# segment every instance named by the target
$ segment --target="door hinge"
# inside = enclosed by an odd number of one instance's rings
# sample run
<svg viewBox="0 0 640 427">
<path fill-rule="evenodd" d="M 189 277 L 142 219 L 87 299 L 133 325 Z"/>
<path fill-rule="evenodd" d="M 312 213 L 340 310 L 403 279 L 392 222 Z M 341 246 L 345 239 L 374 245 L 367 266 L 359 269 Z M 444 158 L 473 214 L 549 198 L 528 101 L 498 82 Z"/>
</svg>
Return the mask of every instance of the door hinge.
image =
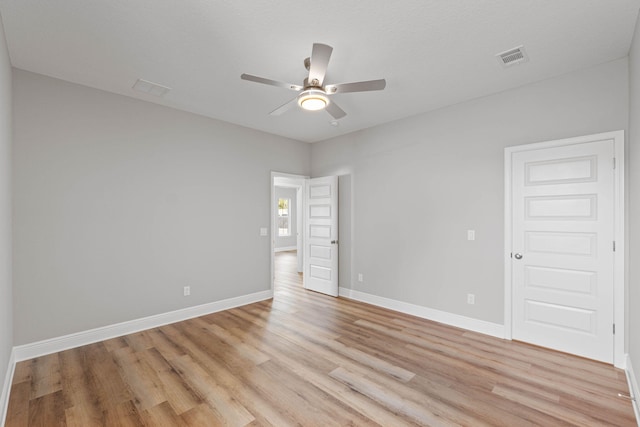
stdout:
<svg viewBox="0 0 640 427">
<path fill-rule="evenodd" d="M 616 243 L 617 242 L 613 241 L 613 252 L 617 251 L 616 250 Z"/>
<path fill-rule="evenodd" d="M 614 156 L 613 161 L 613 168 L 615 171 L 616 167 L 616 159 Z"/>
<path fill-rule="evenodd" d="M 513 258 L 513 254 L 511 251 L 510 256 L 512 258 Z"/>
<path fill-rule="evenodd" d="M 613 324 L 613 333 L 615 336 L 615 324 Z"/>
</svg>

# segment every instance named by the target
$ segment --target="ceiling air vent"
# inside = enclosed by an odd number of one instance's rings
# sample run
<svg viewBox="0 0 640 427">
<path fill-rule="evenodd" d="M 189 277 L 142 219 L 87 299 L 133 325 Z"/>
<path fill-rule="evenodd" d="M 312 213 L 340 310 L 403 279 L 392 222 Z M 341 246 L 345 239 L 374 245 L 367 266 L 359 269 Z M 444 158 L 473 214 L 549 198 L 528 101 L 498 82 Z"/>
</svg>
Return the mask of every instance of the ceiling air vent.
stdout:
<svg viewBox="0 0 640 427">
<path fill-rule="evenodd" d="M 166 94 L 171 88 L 155 83 L 142 79 L 138 79 L 132 88 L 137 91 L 160 97 Z"/>
<path fill-rule="evenodd" d="M 510 66 L 528 61 L 528 56 L 525 51 L 522 45 L 498 54 L 496 56 L 498 60 L 505 68 Z"/>
</svg>

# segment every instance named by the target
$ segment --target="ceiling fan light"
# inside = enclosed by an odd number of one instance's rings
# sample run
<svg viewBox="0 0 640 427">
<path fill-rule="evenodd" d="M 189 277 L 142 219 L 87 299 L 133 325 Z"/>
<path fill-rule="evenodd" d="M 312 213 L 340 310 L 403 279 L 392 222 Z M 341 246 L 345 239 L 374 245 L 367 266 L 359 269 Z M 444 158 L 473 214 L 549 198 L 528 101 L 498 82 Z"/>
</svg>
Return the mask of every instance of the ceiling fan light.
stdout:
<svg viewBox="0 0 640 427">
<path fill-rule="evenodd" d="M 300 105 L 303 109 L 313 111 L 320 110 L 326 107 L 326 99 L 319 97 L 309 97 L 301 100 Z"/>
<path fill-rule="evenodd" d="M 329 102 L 327 97 L 320 91 L 309 90 L 304 92 L 299 96 L 298 101 L 299 106 L 305 110 L 314 111 L 320 110 L 325 108 Z"/>
</svg>

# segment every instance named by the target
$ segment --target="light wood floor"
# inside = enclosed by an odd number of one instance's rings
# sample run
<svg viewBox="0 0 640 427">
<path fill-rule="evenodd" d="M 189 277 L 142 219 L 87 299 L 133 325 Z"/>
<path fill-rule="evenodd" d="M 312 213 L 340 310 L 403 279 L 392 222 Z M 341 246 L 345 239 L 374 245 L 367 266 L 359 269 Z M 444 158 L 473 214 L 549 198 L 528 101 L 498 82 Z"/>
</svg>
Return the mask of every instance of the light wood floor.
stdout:
<svg viewBox="0 0 640 427">
<path fill-rule="evenodd" d="M 631 404 L 616 395 L 628 392 L 624 372 L 610 366 L 523 344 L 492 338 L 348 300 L 328 297 L 301 289 L 301 278 L 295 271 L 295 253 L 280 253 L 277 257 L 276 295 L 273 301 L 262 302 L 18 363 L 11 392 L 7 426 L 167 426 L 266 425 L 281 426 L 412 425 L 527 426 L 604 425 L 635 426 Z"/>
</svg>

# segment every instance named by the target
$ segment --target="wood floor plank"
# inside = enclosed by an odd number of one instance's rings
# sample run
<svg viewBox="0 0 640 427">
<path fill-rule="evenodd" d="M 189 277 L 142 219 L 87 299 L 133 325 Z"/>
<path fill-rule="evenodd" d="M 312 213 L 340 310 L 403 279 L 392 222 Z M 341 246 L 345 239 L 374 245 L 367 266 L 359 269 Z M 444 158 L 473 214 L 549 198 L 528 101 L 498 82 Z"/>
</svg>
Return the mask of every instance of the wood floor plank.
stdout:
<svg viewBox="0 0 640 427">
<path fill-rule="evenodd" d="M 302 276 L 296 272 L 295 253 L 281 252 L 276 255 L 274 299 L 243 306 L 18 363 L 15 368 L 6 422 L 6 426 L 210 426 L 227 425 L 250 426 L 413 426 L 418 425 L 519 426 L 636 426 L 633 410 L 628 400 L 618 397 L 618 393 L 628 393 L 625 372 L 605 364 L 517 342 L 503 340 L 354 301 L 307 291 L 301 286 Z"/>
<path fill-rule="evenodd" d="M 62 387 L 59 364 L 59 353 L 54 353 L 46 356 L 42 356 L 36 359 L 32 365 L 32 378 L 31 376 L 32 388 L 31 399 L 33 399 L 60 391 Z"/>
<path fill-rule="evenodd" d="M 188 426 L 197 426 L 220 425 L 224 425 L 224 420 L 220 419 L 220 415 L 213 411 L 213 410 L 207 403 L 203 403 L 180 415 L 181 420 Z"/>
<path fill-rule="evenodd" d="M 340 367 L 330 373 L 331 377 L 344 383 L 353 389 L 377 402 L 397 414 L 402 414 L 420 425 L 427 426 L 465 425 L 484 426 L 489 425 L 480 420 L 460 412 L 456 408 L 445 405 L 437 405 L 435 400 L 424 400 L 419 403 L 383 386 L 364 376 L 353 373 Z"/>
<path fill-rule="evenodd" d="M 154 348 L 144 351 L 145 359 L 148 363 L 155 371 L 160 381 L 164 396 L 176 414 L 179 415 L 201 404 L 202 400 L 198 395 L 180 375 L 176 371 L 162 355 L 161 353 Z"/>
<path fill-rule="evenodd" d="M 330 340 L 326 342 L 326 346 L 336 353 L 349 358 L 355 362 L 386 374 L 403 382 L 407 382 L 415 377 L 415 373 L 386 361 L 369 353 L 360 350 L 356 348 L 349 347 L 335 340 Z"/>
<path fill-rule="evenodd" d="M 130 388 L 132 393 L 135 397 L 134 402 L 140 411 L 151 408 L 167 400 L 166 399 L 161 382 L 156 373 L 149 365 L 146 361 L 143 352 L 134 353 L 131 348 L 123 348 L 112 353 L 116 364 L 119 366 L 123 379 Z"/>
<path fill-rule="evenodd" d="M 180 357 L 185 355 L 186 353 L 184 349 L 177 345 L 167 338 L 163 330 L 157 328 L 149 331 L 148 334 L 153 343 L 153 348 L 160 352 L 165 360 L 171 360 L 176 357 Z"/>
<path fill-rule="evenodd" d="M 135 405 L 132 401 L 125 401 L 109 408 L 105 413 L 105 421 L 104 426 L 133 427 L 139 427 L 144 425 L 143 421 Z"/>
<path fill-rule="evenodd" d="M 90 409 L 89 410 L 81 405 L 65 408 L 65 419 L 67 427 L 99 427 L 104 425 L 104 420 L 101 416 L 96 418 L 92 413 Z"/>
<path fill-rule="evenodd" d="M 614 425 L 616 424 L 604 423 L 596 418 L 574 410 L 556 405 L 549 401 L 519 390 L 509 388 L 500 386 L 495 386 L 493 392 L 514 402 L 520 403 L 524 403 L 528 406 L 550 415 L 560 420 L 576 425 Z"/>
<path fill-rule="evenodd" d="M 38 427 L 61 427 L 66 426 L 66 418 L 64 410 L 64 398 L 61 390 L 59 390 L 54 392 L 46 394 L 30 400 L 29 405 L 29 410 L 28 425 Z"/>
<path fill-rule="evenodd" d="M 102 342 L 102 343 L 109 352 L 117 350 L 121 348 L 128 347 L 129 345 L 126 340 L 126 336 L 122 337 L 118 337 L 106 340 Z"/>
<path fill-rule="evenodd" d="M 141 417 L 145 425 L 161 427 L 181 427 L 186 425 L 183 419 L 178 416 L 173 410 L 173 409 L 169 403 L 165 401 L 153 407 L 148 408 L 141 412 Z"/>
<path fill-rule="evenodd" d="M 258 365 L 263 363 L 270 359 L 268 356 L 258 350 L 254 347 L 243 342 L 241 338 L 235 336 L 224 328 L 214 323 L 206 325 L 205 327 L 220 339 L 235 349 L 236 352 L 244 358 L 249 359 L 253 364 Z"/>
<path fill-rule="evenodd" d="M 14 371 L 13 380 L 12 384 L 16 384 L 21 383 L 26 381 L 31 382 L 32 376 L 32 368 L 37 359 L 33 359 L 31 360 L 23 361 L 17 363 Z"/>
<path fill-rule="evenodd" d="M 295 411 L 290 411 L 286 414 L 293 419 L 300 425 L 313 425 L 332 426 L 357 425 L 357 422 L 362 423 L 366 418 L 358 416 L 357 412 L 347 410 L 341 406 L 339 401 L 335 399 L 329 394 L 317 387 L 308 387 L 306 378 L 302 377 L 276 361 L 269 361 L 259 367 L 261 378 L 262 387 L 268 388 L 270 384 L 280 381 L 287 386 L 278 388 L 278 394 L 273 396 L 272 402 L 283 401 L 290 402 Z"/>
<path fill-rule="evenodd" d="M 129 348 L 136 352 L 140 352 L 153 347 L 154 345 L 147 331 L 142 331 L 136 333 L 125 336 L 124 340 Z"/>
<path fill-rule="evenodd" d="M 195 343 L 186 338 L 174 326 L 167 326 L 164 330 L 167 337 L 175 341 L 175 345 L 182 346 L 189 356 L 204 369 L 214 375 L 218 384 L 223 387 L 234 392 L 233 396 L 241 405 L 251 410 L 252 414 L 263 421 L 263 425 L 285 426 L 295 424 L 281 414 L 281 410 L 268 400 L 272 393 L 273 384 L 269 384 L 263 389 L 256 390 L 254 385 L 243 381 L 241 377 L 235 373 L 231 372 Z M 179 368 L 175 368 L 181 376 L 197 393 L 197 391 L 189 381 L 186 374 L 181 372 Z M 198 413 L 203 411 L 198 409 Z"/>
<path fill-rule="evenodd" d="M 371 400 L 366 396 L 345 384 L 334 380 L 324 373 L 317 373 L 308 369 L 305 365 L 301 364 L 294 359 L 281 355 L 280 359 L 294 372 L 306 378 L 309 383 L 336 399 L 341 401 L 358 412 L 363 416 L 368 418 L 372 422 L 376 422 L 383 426 L 391 425 L 396 426 L 401 426 L 412 425 L 414 423 L 399 417 L 395 414 Z"/>
<path fill-rule="evenodd" d="M 221 422 L 233 425 L 245 425 L 254 420 L 255 418 L 246 408 L 235 399 L 230 390 L 223 387 L 198 364 L 187 355 L 173 360 L 172 363 L 180 373 L 189 383 L 194 389 L 209 405 L 214 412 L 220 416 L 218 418 Z"/>
<path fill-rule="evenodd" d="M 104 421 L 104 409 L 101 404 L 100 400 L 94 392 L 96 386 L 90 373 L 84 349 L 81 348 L 64 351 L 59 354 L 61 370 L 63 396 L 66 410 L 65 411 L 68 426 L 100 426 Z"/>
<path fill-rule="evenodd" d="M 591 417 L 597 420 L 597 422 L 603 425 L 610 425 L 614 426 L 625 425 L 628 418 L 624 415 L 624 411 L 615 406 L 611 405 L 612 399 L 605 402 L 601 399 L 595 404 L 593 404 L 593 408 L 599 408 L 599 410 L 590 412 Z M 570 394 L 565 394 L 563 393 L 560 398 L 560 406 L 574 412 L 581 413 L 584 404 L 584 400 L 582 397 L 578 398 Z M 616 396 L 619 401 L 621 399 Z"/>
<path fill-rule="evenodd" d="M 27 426 L 29 422 L 29 405 L 31 393 L 31 385 L 30 381 L 22 381 L 12 385 L 5 423 L 5 427 Z"/>
</svg>

